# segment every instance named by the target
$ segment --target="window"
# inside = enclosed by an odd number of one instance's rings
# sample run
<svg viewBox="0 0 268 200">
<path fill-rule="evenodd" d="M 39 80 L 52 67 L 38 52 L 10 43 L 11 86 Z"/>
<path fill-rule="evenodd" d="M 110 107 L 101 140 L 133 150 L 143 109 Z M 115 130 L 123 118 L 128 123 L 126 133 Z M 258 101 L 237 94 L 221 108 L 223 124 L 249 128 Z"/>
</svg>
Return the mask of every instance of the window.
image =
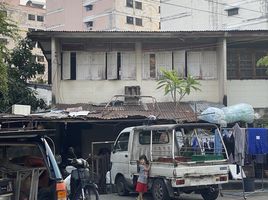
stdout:
<svg viewBox="0 0 268 200">
<path fill-rule="evenodd" d="M 93 10 L 93 5 L 92 4 L 85 6 L 86 10 L 86 11 L 90 11 Z"/>
<path fill-rule="evenodd" d="M 126 6 L 129 7 L 133 8 L 133 0 L 126 0 Z"/>
<path fill-rule="evenodd" d="M 133 18 L 134 17 L 127 16 L 126 18 L 127 24 L 134 24 L 134 22 L 132 21 L 134 21 Z"/>
<path fill-rule="evenodd" d="M 136 25 L 138 26 L 142 26 L 142 19 L 140 18 L 135 18 Z"/>
<path fill-rule="evenodd" d="M 238 12 L 239 8 L 231 8 L 233 9 L 229 9 L 227 10 L 228 16 L 238 15 Z"/>
<path fill-rule="evenodd" d="M 28 28 L 29 33 L 30 32 L 35 31 L 35 29 L 33 28 Z"/>
<path fill-rule="evenodd" d="M 38 14 L 37 19 L 37 21 L 42 22 L 44 21 L 44 16 L 39 16 Z"/>
<path fill-rule="evenodd" d="M 240 49 L 229 49 L 227 52 L 227 79 L 230 80 L 251 79 L 267 79 L 268 75 L 265 73 L 266 69 L 264 66 L 257 67 L 257 61 L 262 57 L 266 55 L 267 55 L 267 50 L 260 50 Z"/>
<path fill-rule="evenodd" d="M 150 66 L 149 64 L 150 68 L 150 78 L 156 78 L 156 63 L 155 54 L 150 54 L 150 59 L 149 57 Z"/>
<path fill-rule="evenodd" d="M 214 51 L 196 51 L 194 52 L 187 52 L 187 75 L 190 75 L 196 78 L 203 79 L 216 79 L 217 77 L 217 67 L 216 52 Z"/>
<path fill-rule="evenodd" d="M 93 26 L 93 21 L 89 21 L 87 22 L 86 23 L 86 27 L 88 28 L 92 28 Z"/>
<path fill-rule="evenodd" d="M 142 7 L 142 2 L 135 1 L 135 7 L 136 9 L 140 9 L 141 11 Z"/>
<path fill-rule="evenodd" d="M 129 132 L 125 132 L 121 134 L 116 143 L 114 147 L 114 150 L 117 151 L 128 151 L 129 133 L 130 134 Z"/>
<path fill-rule="evenodd" d="M 155 144 L 165 144 L 169 143 L 169 136 L 167 131 L 153 131 L 152 134 L 152 143 Z M 139 143 L 144 145 L 145 144 L 150 144 L 151 135 L 151 131 L 143 131 L 139 133 Z"/>
<path fill-rule="evenodd" d="M 35 20 L 35 15 L 31 14 L 28 14 L 28 20 L 36 21 Z"/>
</svg>

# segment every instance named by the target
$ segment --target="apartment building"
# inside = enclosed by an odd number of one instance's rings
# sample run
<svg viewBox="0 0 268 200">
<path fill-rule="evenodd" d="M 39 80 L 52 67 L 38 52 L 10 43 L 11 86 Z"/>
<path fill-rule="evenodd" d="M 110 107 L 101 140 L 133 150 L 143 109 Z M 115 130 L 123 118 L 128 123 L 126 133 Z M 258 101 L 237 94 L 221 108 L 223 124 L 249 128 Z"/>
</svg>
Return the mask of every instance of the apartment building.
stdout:
<svg viewBox="0 0 268 200">
<path fill-rule="evenodd" d="M 161 3 L 161 29 L 164 30 L 228 30 L 232 29 L 245 30 L 249 30 L 268 29 L 268 0 L 179 0 L 162 0 Z"/>
<path fill-rule="evenodd" d="M 58 30 L 91 31 L 101 30 L 124 31 L 158 31 L 160 28 L 160 0 L 75 0 L 77 1 L 69 0 L 47 0 L 46 5 L 47 11 L 45 21 L 47 30 Z"/>
<path fill-rule="evenodd" d="M 26 0 L 4 0 L 0 3 L 4 3 L 6 8 L 7 16 L 15 22 L 18 26 L 20 30 L 19 34 L 21 38 L 25 38 L 27 34 L 27 32 L 37 30 L 44 30 L 45 28 L 44 20 L 46 11 L 45 6 L 45 0 L 38 0 L 34 1 Z M 47 81 L 47 62 L 40 48 L 39 49 L 37 44 L 36 43 L 36 48 L 33 49 L 33 53 L 36 57 L 37 62 L 38 62 L 45 65 L 45 70 L 44 74 L 39 74 L 36 79 Z M 9 40 L 7 46 L 10 49 L 14 48 L 16 44 L 14 40 Z"/>
</svg>

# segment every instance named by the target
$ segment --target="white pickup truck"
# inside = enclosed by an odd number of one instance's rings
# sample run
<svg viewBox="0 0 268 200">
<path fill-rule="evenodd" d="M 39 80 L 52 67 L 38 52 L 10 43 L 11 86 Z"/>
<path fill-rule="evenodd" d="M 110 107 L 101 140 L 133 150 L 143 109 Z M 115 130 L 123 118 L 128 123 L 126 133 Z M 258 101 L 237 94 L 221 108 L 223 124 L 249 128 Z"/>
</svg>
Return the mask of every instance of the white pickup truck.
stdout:
<svg viewBox="0 0 268 200">
<path fill-rule="evenodd" d="M 200 193 L 204 200 L 216 200 L 219 194 L 219 185 L 228 182 L 228 174 L 229 170 L 227 161 L 228 157 L 226 149 L 218 127 L 212 124 L 200 124 L 195 123 L 191 124 L 148 125 L 125 128 L 118 136 L 115 142 L 111 156 L 111 182 L 116 185 L 116 188 L 119 195 L 125 195 L 134 190 L 138 174 L 137 169 L 137 161 L 140 155 L 146 155 L 151 163 L 151 168 L 149 174 L 148 189 L 152 193 L 154 200 L 168 200 L 180 195 L 180 193 L 189 193 L 193 192 Z"/>
</svg>

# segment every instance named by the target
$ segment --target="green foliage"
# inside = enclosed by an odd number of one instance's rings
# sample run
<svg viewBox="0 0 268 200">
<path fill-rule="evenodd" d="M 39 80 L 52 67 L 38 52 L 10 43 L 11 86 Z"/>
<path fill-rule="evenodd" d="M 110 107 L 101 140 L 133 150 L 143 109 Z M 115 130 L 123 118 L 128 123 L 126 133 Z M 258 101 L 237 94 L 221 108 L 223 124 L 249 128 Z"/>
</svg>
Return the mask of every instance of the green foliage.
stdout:
<svg viewBox="0 0 268 200">
<path fill-rule="evenodd" d="M 176 71 L 174 70 L 170 71 L 163 69 L 161 69 L 161 71 L 163 75 L 158 82 L 158 86 L 157 89 L 164 88 L 164 95 L 170 94 L 172 98 L 174 103 L 180 102 L 185 95 L 189 95 L 193 90 L 196 91 L 200 91 L 200 87 L 199 89 L 200 84 L 198 81 L 191 76 L 189 76 L 186 78 L 180 77 Z M 179 95 L 178 101 L 177 99 L 177 95 Z"/>
<path fill-rule="evenodd" d="M 8 104 L 8 80 L 7 65 L 6 60 L 7 60 L 9 56 L 9 52 L 7 48 L 6 49 L 7 39 L 13 39 L 17 38 L 18 34 L 18 28 L 16 24 L 11 20 L 7 17 L 7 13 L 4 4 L 0 4 L 0 55 L 0 108 L 5 108 Z"/>
<path fill-rule="evenodd" d="M 31 52 L 33 45 L 29 39 L 25 39 L 20 41 L 18 45 L 13 51 L 8 62 L 9 65 L 8 72 L 9 77 L 8 82 L 9 89 L 8 94 L 9 106 L 16 104 L 24 104 L 31 105 L 32 109 L 34 110 L 38 108 L 46 108 L 45 102 L 41 99 L 37 99 L 35 92 L 27 87 L 27 81 L 32 78 L 33 78 L 39 73 L 44 73 L 44 65 L 37 63 L 35 58 Z"/>
<path fill-rule="evenodd" d="M 268 55 L 265 56 L 261 58 L 257 61 L 257 66 L 260 67 L 264 67 L 262 66 L 268 67 Z M 267 68 L 266 73 L 268 76 L 268 70 Z"/>
</svg>

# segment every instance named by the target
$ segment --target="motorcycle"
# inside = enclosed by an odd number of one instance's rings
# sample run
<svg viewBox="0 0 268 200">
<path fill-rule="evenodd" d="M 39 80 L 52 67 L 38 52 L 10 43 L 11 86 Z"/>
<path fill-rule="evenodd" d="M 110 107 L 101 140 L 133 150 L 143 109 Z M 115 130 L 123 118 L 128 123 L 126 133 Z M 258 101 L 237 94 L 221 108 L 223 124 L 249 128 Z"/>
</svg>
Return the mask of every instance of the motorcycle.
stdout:
<svg viewBox="0 0 268 200">
<path fill-rule="evenodd" d="M 68 159 L 70 162 L 72 164 L 66 167 L 66 171 L 69 175 L 64 179 L 65 184 L 66 184 L 68 195 L 68 200 L 99 200 L 99 197 L 98 188 L 90 176 L 89 169 L 89 165 L 87 161 L 81 158 L 77 159 L 78 158 L 74 158 L 72 159 Z"/>
</svg>

